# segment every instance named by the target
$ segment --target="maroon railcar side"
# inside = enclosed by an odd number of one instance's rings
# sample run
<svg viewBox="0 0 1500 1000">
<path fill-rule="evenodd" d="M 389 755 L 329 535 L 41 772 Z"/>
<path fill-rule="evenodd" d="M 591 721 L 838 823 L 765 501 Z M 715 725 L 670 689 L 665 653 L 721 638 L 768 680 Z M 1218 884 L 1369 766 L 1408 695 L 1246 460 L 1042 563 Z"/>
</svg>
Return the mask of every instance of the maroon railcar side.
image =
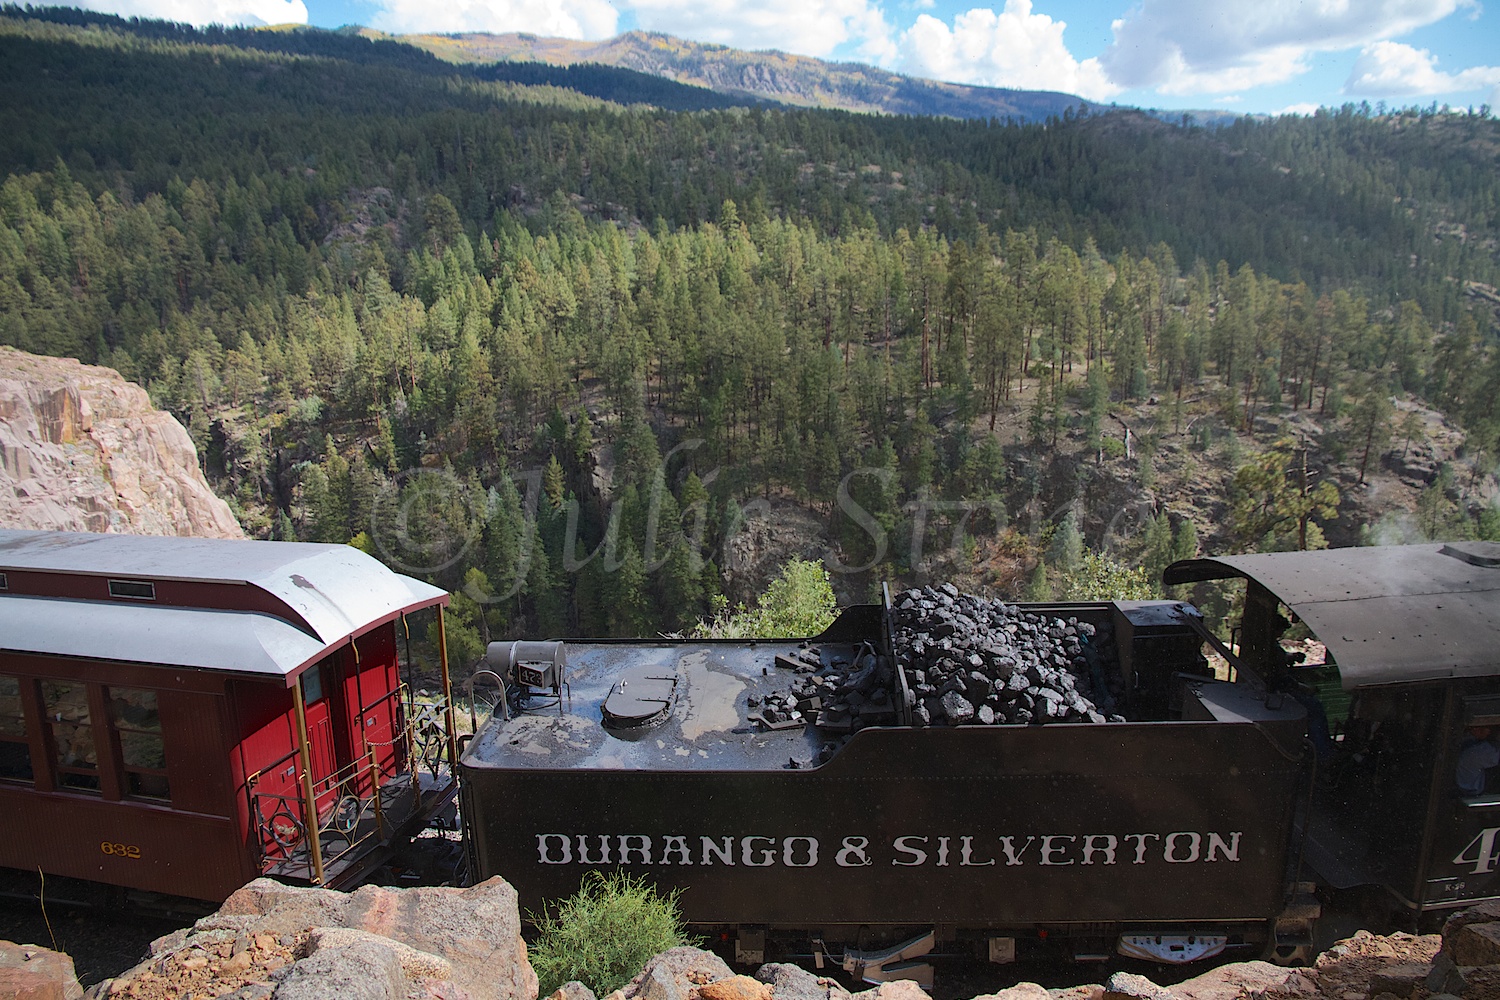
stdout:
<svg viewBox="0 0 1500 1000">
<path fill-rule="evenodd" d="M 228 713 L 222 678 L 133 664 L 111 664 L 45 656 L 5 654 L 0 667 L 23 701 L 32 781 L 23 780 L 13 754 L 7 754 L 6 776 L 0 785 L 0 865 L 203 899 L 221 898 L 254 874 L 235 818 L 228 775 L 213 762 L 226 760 L 223 743 Z M 82 695 L 91 718 L 109 718 L 110 692 L 130 692 L 149 692 L 155 696 L 166 755 L 165 779 L 143 787 L 126 768 L 121 739 L 129 737 L 116 726 L 90 726 L 97 749 L 95 776 L 83 774 L 75 759 L 54 752 L 64 726 L 74 727 L 67 737 L 75 743 L 80 736 L 77 722 L 58 718 L 58 701 Z"/>
<path fill-rule="evenodd" d="M 327 885 L 346 884 L 359 876 L 389 843 L 423 822 L 455 794 L 446 758 L 453 745 L 444 662 L 444 691 L 434 705 L 416 706 L 400 673 L 397 636 L 409 612 L 446 605 L 447 594 L 393 572 L 350 547 L 0 530 L 0 865 L 191 898 L 219 900 L 261 873 Z M 425 754 L 413 749 L 418 735 L 429 737 Z"/>
</svg>

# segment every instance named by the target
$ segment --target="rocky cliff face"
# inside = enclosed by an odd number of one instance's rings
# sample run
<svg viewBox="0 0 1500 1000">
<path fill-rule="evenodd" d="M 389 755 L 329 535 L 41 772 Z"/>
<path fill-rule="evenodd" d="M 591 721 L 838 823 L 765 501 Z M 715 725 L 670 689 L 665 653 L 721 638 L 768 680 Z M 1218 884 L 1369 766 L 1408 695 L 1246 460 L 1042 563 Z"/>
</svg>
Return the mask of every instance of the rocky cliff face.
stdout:
<svg viewBox="0 0 1500 1000">
<path fill-rule="evenodd" d="M 73 359 L 34 356 L 0 345 L 0 526 L 11 528 L 242 538 L 243 532 L 226 503 L 212 493 L 199 468 L 195 449 L 185 429 L 171 415 L 153 408 L 145 391 L 108 368 L 84 365 Z"/>
</svg>

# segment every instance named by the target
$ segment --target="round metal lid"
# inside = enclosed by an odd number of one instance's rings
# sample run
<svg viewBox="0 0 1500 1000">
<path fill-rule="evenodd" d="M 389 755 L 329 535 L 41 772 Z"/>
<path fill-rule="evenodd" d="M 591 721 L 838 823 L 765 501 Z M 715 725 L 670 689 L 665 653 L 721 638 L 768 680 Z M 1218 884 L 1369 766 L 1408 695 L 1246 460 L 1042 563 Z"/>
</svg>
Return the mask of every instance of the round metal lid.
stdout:
<svg viewBox="0 0 1500 1000">
<path fill-rule="evenodd" d="M 637 729 L 654 726 L 665 720 L 669 713 L 675 696 L 678 680 L 675 674 L 663 674 L 661 667 L 637 666 L 624 671 L 614 685 L 605 700 L 602 710 L 604 724 L 608 727 L 620 729 Z"/>
</svg>

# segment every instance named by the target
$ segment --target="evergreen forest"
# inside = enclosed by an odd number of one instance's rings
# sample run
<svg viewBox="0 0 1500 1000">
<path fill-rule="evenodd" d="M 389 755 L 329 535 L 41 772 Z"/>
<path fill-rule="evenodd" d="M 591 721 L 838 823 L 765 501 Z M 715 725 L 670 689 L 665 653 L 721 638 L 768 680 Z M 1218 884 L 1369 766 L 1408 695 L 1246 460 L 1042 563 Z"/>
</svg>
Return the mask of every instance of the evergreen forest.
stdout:
<svg viewBox="0 0 1500 1000">
<path fill-rule="evenodd" d="M 342 32 L 194 28 L 69 10 L 3 7 L 0 26 L 0 344 L 114 367 L 189 427 L 210 479 L 254 537 L 355 543 L 398 568 L 455 591 L 453 640 L 462 659 L 501 636 L 640 635 L 687 629 L 742 600 L 776 570 L 755 564 L 770 549 L 824 559 L 844 599 L 868 599 L 881 582 L 964 577 L 1006 598 L 1142 591 L 1171 557 L 1369 540 L 1348 524 L 1351 493 L 1422 431 L 1404 414 L 1433 413 L 1460 435 L 1464 466 L 1436 469 L 1419 513 L 1422 537 L 1500 537 L 1491 496 L 1499 447 L 1500 125 L 1487 109 L 1347 107 L 1207 128 L 1116 108 L 1035 123 L 884 116 L 754 105 L 609 69 L 448 65 L 407 44 Z M 1166 443 L 1201 457 L 1197 504 L 1173 506 L 1161 488 Z M 1126 533 L 1110 517 L 1127 505 L 1139 516 Z"/>
</svg>

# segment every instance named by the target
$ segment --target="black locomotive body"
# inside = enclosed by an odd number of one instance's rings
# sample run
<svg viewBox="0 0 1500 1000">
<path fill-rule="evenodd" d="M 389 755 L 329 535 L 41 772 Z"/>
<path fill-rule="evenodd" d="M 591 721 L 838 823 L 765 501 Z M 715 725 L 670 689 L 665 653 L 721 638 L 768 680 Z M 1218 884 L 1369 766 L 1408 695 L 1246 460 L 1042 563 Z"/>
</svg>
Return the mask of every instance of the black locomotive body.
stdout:
<svg viewBox="0 0 1500 1000">
<path fill-rule="evenodd" d="M 1500 543 L 1462 542 L 1239 556 L 1184 561 L 1167 568 L 1168 584 L 1234 577 L 1247 580 L 1239 657 L 1256 675 L 1255 682 L 1308 707 L 1309 804 L 1300 810 L 1292 831 L 1309 873 L 1332 896 L 1357 897 L 1371 918 L 1406 926 L 1432 925 L 1448 911 L 1500 896 L 1500 768 L 1464 763 L 1475 751 L 1483 765 L 1500 757 Z M 1297 618 L 1327 646 L 1325 664 L 1291 664 L 1277 643 L 1286 616 Z"/>
</svg>

